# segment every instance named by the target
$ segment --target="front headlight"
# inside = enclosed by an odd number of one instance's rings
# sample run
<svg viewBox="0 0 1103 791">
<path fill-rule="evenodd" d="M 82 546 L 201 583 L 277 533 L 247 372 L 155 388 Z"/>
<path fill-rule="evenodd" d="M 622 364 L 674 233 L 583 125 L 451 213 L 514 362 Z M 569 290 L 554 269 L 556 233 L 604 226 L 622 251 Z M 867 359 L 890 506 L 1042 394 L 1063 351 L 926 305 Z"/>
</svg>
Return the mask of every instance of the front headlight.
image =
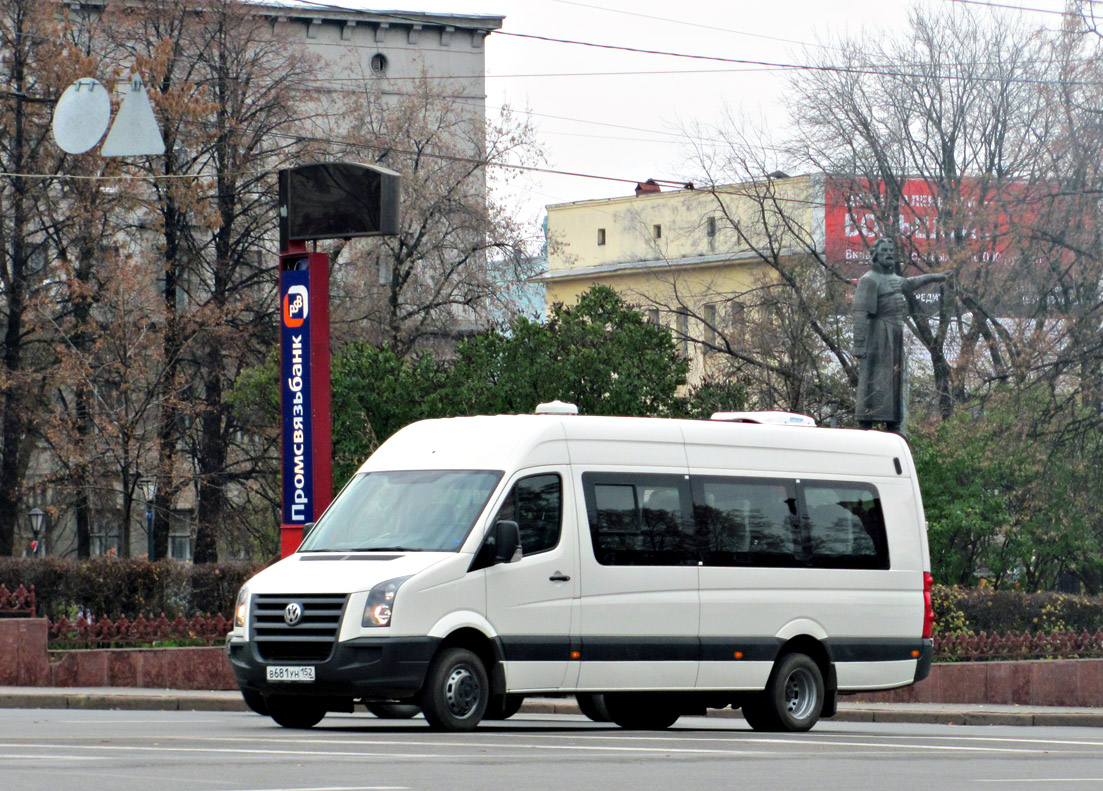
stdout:
<svg viewBox="0 0 1103 791">
<path fill-rule="evenodd" d="M 390 625 L 393 615 L 393 603 L 398 588 L 410 577 L 406 576 L 382 582 L 377 585 L 369 592 L 362 619 L 362 627 L 385 627 Z"/>
<path fill-rule="evenodd" d="M 244 628 L 245 624 L 248 607 L 248 591 L 247 586 L 242 586 L 237 597 L 234 614 L 234 628 Z"/>
</svg>

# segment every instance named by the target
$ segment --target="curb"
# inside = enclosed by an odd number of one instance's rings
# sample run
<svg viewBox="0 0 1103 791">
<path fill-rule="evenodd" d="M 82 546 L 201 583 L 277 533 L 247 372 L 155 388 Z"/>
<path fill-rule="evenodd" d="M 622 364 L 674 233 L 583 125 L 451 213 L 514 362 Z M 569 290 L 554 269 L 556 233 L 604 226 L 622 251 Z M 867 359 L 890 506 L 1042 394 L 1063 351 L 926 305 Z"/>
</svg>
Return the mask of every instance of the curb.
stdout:
<svg viewBox="0 0 1103 791">
<path fill-rule="evenodd" d="M 160 711 L 214 711 L 245 712 L 249 711 L 243 700 L 200 696 L 179 696 L 171 694 L 126 694 L 120 695 L 110 694 L 68 693 L 51 692 L 47 693 L 0 693 L 0 708 L 31 709 L 137 710 Z"/>
</svg>

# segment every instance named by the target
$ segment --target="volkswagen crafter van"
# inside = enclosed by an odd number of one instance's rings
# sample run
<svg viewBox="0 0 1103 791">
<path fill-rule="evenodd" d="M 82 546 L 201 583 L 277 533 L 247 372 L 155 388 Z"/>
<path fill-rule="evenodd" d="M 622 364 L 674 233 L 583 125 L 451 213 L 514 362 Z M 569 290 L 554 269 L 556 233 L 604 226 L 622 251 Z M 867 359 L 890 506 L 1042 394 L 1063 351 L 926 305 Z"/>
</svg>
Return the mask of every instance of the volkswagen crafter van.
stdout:
<svg viewBox="0 0 1103 791">
<path fill-rule="evenodd" d="M 484 718 L 507 718 L 527 695 L 576 694 L 584 712 L 633 728 L 666 728 L 683 715 L 731 705 L 757 730 L 803 731 L 835 713 L 838 695 L 906 686 L 927 676 L 932 657 L 931 579 L 924 514 L 915 469 L 905 440 L 889 433 L 717 420 L 708 421 L 538 414 L 428 420 L 405 427 L 382 445 L 336 497 L 294 554 L 254 576 L 241 590 L 226 651 L 248 705 L 287 727 L 311 727 L 331 711 L 351 711 L 357 702 L 383 717 L 422 714 L 435 729 L 471 730 Z"/>
</svg>

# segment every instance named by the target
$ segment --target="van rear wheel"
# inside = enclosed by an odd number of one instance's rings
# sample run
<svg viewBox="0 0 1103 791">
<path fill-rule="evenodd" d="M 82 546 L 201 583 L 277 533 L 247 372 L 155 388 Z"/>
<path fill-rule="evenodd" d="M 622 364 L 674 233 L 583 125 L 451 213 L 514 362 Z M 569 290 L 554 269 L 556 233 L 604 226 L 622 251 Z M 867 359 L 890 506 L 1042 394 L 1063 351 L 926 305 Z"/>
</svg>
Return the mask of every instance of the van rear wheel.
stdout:
<svg viewBox="0 0 1103 791">
<path fill-rule="evenodd" d="M 611 718 L 605 704 L 604 695 L 600 693 L 576 693 L 576 699 L 581 713 L 593 721 L 598 722 L 610 722 Z"/>
<path fill-rule="evenodd" d="M 365 704 L 368 711 L 379 719 L 409 719 L 414 717 L 421 712 L 421 708 L 415 704 L 409 704 L 385 702 L 374 702 Z"/>
<path fill-rule="evenodd" d="M 490 697 L 484 719 L 489 720 L 507 720 L 519 711 L 524 701 L 524 695 L 495 695 Z"/>
<path fill-rule="evenodd" d="M 469 649 L 455 647 L 446 649 L 435 657 L 428 672 L 422 695 L 422 711 L 430 726 L 437 730 L 460 731 L 473 730 L 483 718 L 489 701 L 489 685 L 487 673 L 481 659 Z"/>
<path fill-rule="evenodd" d="M 642 693 L 617 693 L 604 695 L 604 703 L 610 719 L 621 728 L 640 730 L 662 730 L 670 727 L 680 718 L 680 712 L 665 696 Z"/>
<path fill-rule="evenodd" d="M 798 732 L 808 731 L 815 725 L 821 714 L 825 699 L 824 685 L 821 671 L 815 661 L 803 654 L 791 653 L 782 657 L 774 667 L 764 692 L 746 701 L 742 708 L 744 718 L 754 730 Z"/>
<path fill-rule="evenodd" d="M 308 729 L 319 723 L 325 716 L 327 712 L 326 706 L 310 698 L 293 696 L 281 696 L 269 696 L 266 700 L 268 713 L 276 723 L 283 727 L 297 729 Z"/>
</svg>

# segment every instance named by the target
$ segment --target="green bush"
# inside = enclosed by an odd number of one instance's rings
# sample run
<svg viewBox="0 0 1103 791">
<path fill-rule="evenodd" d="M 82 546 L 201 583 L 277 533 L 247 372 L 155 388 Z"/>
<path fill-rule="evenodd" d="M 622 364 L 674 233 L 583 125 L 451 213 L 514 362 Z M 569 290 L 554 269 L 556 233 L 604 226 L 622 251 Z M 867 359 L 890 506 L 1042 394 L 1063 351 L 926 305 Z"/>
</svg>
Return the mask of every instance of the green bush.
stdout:
<svg viewBox="0 0 1103 791">
<path fill-rule="evenodd" d="M 944 636 L 962 634 L 1023 632 L 1044 634 L 1056 631 L 1093 632 L 1103 629 L 1103 596 L 1087 596 L 1053 593 L 1028 593 L 1017 591 L 970 589 L 959 587 L 935 586 L 932 597 L 936 618 L 935 633 Z"/>
<path fill-rule="evenodd" d="M 121 615 L 134 618 L 143 613 L 170 617 L 220 613 L 227 617 L 231 616 L 237 592 L 243 582 L 261 569 L 257 563 L 236 563 L 190 565 L 171 561 L 150 562 L 136 559 L 98 558 L 82 561 L 57 558 L 28 559 L 24 558 L 0 558 L 0 582 L 13 590 L 20 585 L 35 587 L 37 614 L 56 621 L 63 617 L 73 620 L 81 613 L 116 618 Z"/>
</svg>

